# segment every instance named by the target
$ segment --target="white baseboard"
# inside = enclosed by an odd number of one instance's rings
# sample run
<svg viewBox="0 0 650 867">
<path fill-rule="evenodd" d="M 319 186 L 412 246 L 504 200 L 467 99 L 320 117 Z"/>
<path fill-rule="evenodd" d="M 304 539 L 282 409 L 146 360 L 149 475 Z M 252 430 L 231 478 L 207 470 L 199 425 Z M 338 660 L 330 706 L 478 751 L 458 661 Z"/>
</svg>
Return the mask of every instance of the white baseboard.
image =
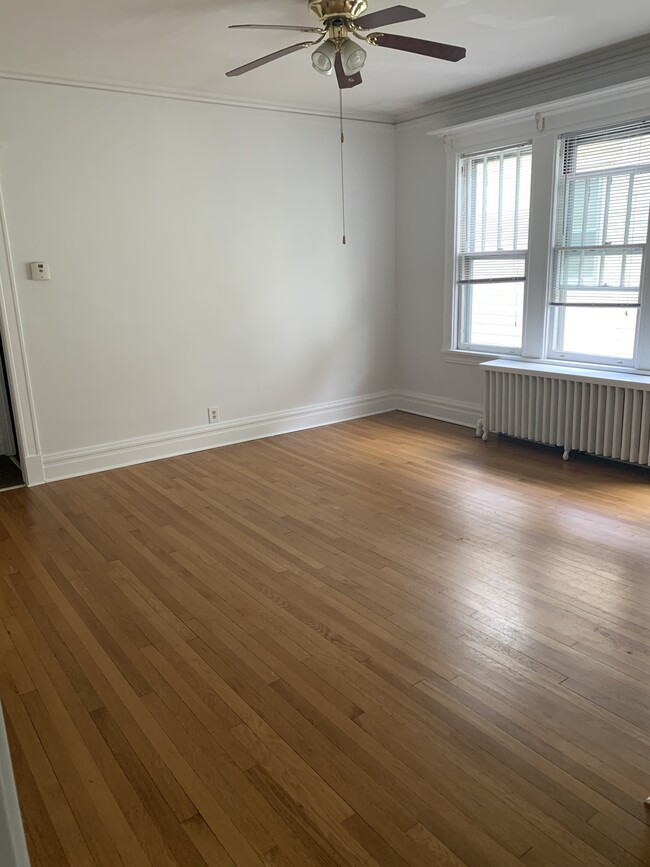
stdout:
<svg viewBox="0 0 650 867">
<path fill-rule="evenodd" d="M 137 438 L 69 451 L 43 455 L 44 480 L 48 482 L 208 449 L 387 412 L 395 409 L 395 397 L 393 392 L 374 394 L 234 420 L 216 424 L 175 431 L 150 437 Z"/>
<path fill-rule="evenodd" d="M 470 404 L 447 398 L 405 391 L 397 391 L 395 395 L 396 408 L 402 411 L 468 427 L 475 428 L 479 419 L 483 413 L 483 408 L 479 405 Z"/>
<path fill-rule="evenodd" d="M 32 455 L 21 457 L 21 468 L 25 484 L 31 487 L 45 483 L 45 479 L 43 461 L 41 455 Z"/>
<path fill-rule="evenodd" d="M 373 415 L 397 409 L 439 420 L 474 428 L 483 411 L 481 407 L 446 398 L 403 391 L 373 394 L 230 421 L 151 436 L 136 438 L 74 450 L 48 454 L 30 459 L 29 485 L 54 481 L 218 447 Z"/>
</svg>

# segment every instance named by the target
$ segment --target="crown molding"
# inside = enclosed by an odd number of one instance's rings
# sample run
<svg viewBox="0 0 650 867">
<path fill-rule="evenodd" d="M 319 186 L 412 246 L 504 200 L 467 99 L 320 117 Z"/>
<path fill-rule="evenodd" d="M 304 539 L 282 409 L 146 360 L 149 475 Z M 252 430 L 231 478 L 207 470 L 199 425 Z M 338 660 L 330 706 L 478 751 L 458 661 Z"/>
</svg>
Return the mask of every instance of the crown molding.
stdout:
<svg viewBox="0 0 650 867">
<path fill-rule="evenodd" d="M 443 97 L 397 116 L 395 122 L 399 125 L 411 125 L 426 120 L 434 132 L 443 131 L 497 116 L 515 115 L 534 106 L 557 104 L 560 100 L 566 105 L 572 98 L 583 100 L 588 93 L 616 88 L 642 88 L 650 85 L 650 33 L 559 62 L 550 64 Z"/>
<path fill-rule="evenodd" d="M 462 91 L 455 92 L 402 113 L 385 112 L 348 111 L 345 117 L 350 120 L 387 125 L 408 126 L 426 121 L 433 132 L 442 132 L 487 120 L 496 116 L 521 117 L 527 109 L 571 104 L 572 99 L 583 104 L 590 94 L 601 92 L 624 95 L 650 89 L 650 33 L 635 38 Z M 338 110 L 319 109 L 299 104 L 269 102 L 174 88 L 158 88 L 118 82 L 74 79 L 20 71 L 0 69 L 0 79 L 47 85 L 120 93 L 217 105 L 240 109 L 257 110 L 326 118 L 338 118 Z"/>
<path fill-rule="evenodd" d="M 257 110 L 326 118 L 339 118 L 338 109 L 331 110 L 311 108 L 303 105 L 275 103 L 256 100 L 250 100 L 181 89 L 147 87 L 107 81 L 87 81 L 18 71 L 0 70 L 0 80 L 8 80 L 47 85 L 110 92 L 217 105 L 240 109 Z M 394 126 L 395 119 L 393 114 L 377 112 L 346 111 L 345 118 L 350 120 Z"/>
<path fill-rule="evenodd" d="M 559 120 L 553 117 L 569 110 L 587 109 L 594 106 L 609 106 L 613 103 L 624 106 L 627 98 L 650 95 L 650 78 L 645 78 L 627 84 L 604 88 L 599 90 L 534 105 L 517 110 L 494 114 L 464 123 L 458 123 L 451 127 L 427 129 L 427 135 L 436 136 L 442 140 L 448 153 L 453 151 L 454 136 L 460 136 L 486 129 L 494 130 L 497 123 L 501 126 L 519 121 L 527 121 L 536 126 L 538 134 L 556 129 Z M 614 121 L 620 116 L 623 120 L 630 116 L 630 109 L 624 107 L 620 113 L 610 107 L 607 112 L 607 119 Z M 411 123 L 418 124 L 423 123 L 422 119 Z"/>
</svg>

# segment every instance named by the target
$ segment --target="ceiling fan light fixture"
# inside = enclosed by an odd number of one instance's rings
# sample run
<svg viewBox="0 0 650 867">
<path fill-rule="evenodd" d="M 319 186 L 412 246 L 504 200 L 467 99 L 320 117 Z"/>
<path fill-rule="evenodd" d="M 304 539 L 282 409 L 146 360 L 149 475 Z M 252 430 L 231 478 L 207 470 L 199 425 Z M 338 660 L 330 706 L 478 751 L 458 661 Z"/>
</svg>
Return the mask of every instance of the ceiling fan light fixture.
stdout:
<svg viewBox="0 0 650 867">
<path fill-rule="evenodd" d="M 335 71 L 340 90 L 353 88 L 363 83 L 360 71 L 366 63 L 366 51 L 359 42 L 451 62 L 461 61 L 467 54 L 464 47 L 423 39 L 383 32 L 383 26 L 424 18 L 423 12 L 400 4 L 364 15 L 370 0 L 307 0 L 308 6 L 319 17 L 319 26 L 246 24 L 230 26 L 236 29 L 287 30 L 314 34 L 314 38 L 287 47 L 263 56 L 226 72 L 227 77 L 242 75 L 288 55 L 308 48 L 312 49 L 312 65 L 319 74 L 330 76 Z"/>
<path fill-rule="evenodd" d="M 367 54 L 363 47 L 350 39 L 346 39 L 341 46 L 341 58 L 344 71 L 347 76 L 353 75 L 361 70 L 365 65 Z"/>
<path fill-rule="evenodd" d="M 315 70 L 324 75 L 331 75 L 333 71 L 335 58 L 337 49 L 335 43 L 331 40 L 327 40 L 314 51 L 312 55 L 312 64 Z"/>
</svg>

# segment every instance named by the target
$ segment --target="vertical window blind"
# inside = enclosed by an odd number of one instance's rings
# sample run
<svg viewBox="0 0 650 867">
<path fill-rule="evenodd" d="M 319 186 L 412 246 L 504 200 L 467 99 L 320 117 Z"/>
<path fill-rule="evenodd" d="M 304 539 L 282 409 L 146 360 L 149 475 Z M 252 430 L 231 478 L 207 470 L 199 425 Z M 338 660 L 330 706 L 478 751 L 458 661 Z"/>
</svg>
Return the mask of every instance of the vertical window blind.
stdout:
<svg viewBox="0 0 650 867">
<path fill-rule="evenodd" d="M 555 233 L 551 281 L 550 304 L 556 307 L 586 307 L 637 308 L 640 303 L 640 291 L 647 237 L 650 208 L 650 120 L 582 133 L 564 135 L 561 139 L 556 194 Z"/>
</svg>

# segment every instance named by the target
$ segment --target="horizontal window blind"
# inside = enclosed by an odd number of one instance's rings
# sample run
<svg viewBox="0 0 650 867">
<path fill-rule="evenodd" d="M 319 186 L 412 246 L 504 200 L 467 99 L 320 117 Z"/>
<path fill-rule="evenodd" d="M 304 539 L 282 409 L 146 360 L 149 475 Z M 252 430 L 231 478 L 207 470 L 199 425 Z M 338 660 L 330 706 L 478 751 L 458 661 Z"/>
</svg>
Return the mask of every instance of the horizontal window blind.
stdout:
<svg viewBox="0 0 650 867">
<path fill-rule="evenodd" d="M 459 225 L 457 256 L 457 281 L 459 285 L 519 283 L 525 281 L 528 240 L 532 147 L 527 143 L 500 150 L 463 156 L 460 160 Z"/>
<path fill-rule="evenodd" d="M 555 233 L 551 282 L 550 305 L 564 307 L 638 307 L 650 212 L 650 120 L 576 134 L 567 134 L 562 137 L 556 192 Z"/>
</svg>

